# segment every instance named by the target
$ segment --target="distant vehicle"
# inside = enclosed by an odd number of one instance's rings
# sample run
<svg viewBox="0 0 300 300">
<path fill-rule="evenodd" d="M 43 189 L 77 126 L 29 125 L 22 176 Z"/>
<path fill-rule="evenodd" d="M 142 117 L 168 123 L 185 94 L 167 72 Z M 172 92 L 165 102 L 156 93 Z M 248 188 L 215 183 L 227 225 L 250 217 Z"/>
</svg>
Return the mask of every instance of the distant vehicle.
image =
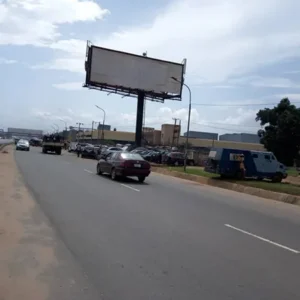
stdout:
<svg viewBox="0 0 300 300">
<path fill-rule="evenodd" d="M 77 143 L 75 142 L 71 142 L 69 145 L 68 152 L 75 152 L 76 151 Z"/>
<path fill-rule="evenodd" d="M 227 177 L 240 179 L 247 178 L 254 178 L 259 180 L 268 179 L 272 180 L 274 182 L 280 182 L 287 177 L 287 170 L 285 166 L 279 162 L 277 160 L 275 156 L 272 152 L 256 151 L 232 149 L 219 148 L 215 148 L 210 151 L 206 166 L 205 167 L 205 171 L 212 173 L 219 174 L 223 177 Z"/>
<path fill-rule="evenodd" d="M 107 155 L 105 159 L 100 159 L 97 164 L 97 174 L 100 175 L 103 173 L 107 173 L 111 176 L 112 180 L 117 180 L 118 178 L 131 177 L 137 177 L 140 183 L 144 182 L 146 177 L 151 173 L 151 167 L 149 163 L 142 158 L 139 154 L 126 152 L 120 152 L 112 152 Z"/>
<path fill-rule="evenodd" d="M 33 146 L 37 147 L 42 146 L 42 140 L 37 138 L 33 138 L 29 140 L 29 144 L 32 146 Z"/>
<path fill-rule="evenodd" d="M 105 149 L 101 152 L 100 157 L 100 158 L 104 158 L 107 157 L 108 154 L 116 152 L 121 152 L 123 151 L 122 148 L 116 147 L 110 147 Z"/>
<path fill-rule="evenodd" d="M 81 158 L 91 158 L 96 159 L 98 155 L 97 150 L 98 152 L 99 147 L 95 147 L 94 145 L 87 144 L 87 145 L 81 148 L 81 153 L 80 151 Z"/>
<path fill-rule="evenodd" d="M 164 159 L 163 163 L 166 163 L 167 165 L 182 166 L 184 165 L 184 157 L 185 157 L 183 153 L 179 152 L 171 152 L 163 155 Z M 188 165 L 192 166 L 196 164 L 195 163 L 193 159 L 187 158 L 187 165 Z"/>
<path fill-rule="evenodd" d="M 62 137 L 58 134 L 53 134 L 49 135 L 45 135 L 43 138 L 42 147 L 42 151 L 43 153 L 54 152 L 59 155 L 61 155 L 62 149 L 64 145 L 63 137 Z"/>
<path fill-rule="evenodd" d="M 23 139 L 21 139 L 17 142 L 16 146 L 16 150 L 30 151 L 30 145 L 28 141 Z"/>
</svg>

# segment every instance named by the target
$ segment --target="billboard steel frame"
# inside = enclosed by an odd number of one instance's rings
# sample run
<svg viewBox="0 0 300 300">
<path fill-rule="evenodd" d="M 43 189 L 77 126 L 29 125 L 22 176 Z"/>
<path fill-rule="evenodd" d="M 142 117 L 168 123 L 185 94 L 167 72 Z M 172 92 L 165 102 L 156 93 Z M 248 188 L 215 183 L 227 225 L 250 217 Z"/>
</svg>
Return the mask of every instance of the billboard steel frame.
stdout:
<svg viewBox="0 0 300 300">
<path fill-rule="evenodd" d="M 186 58 L 182 64 L 173 62 L 156 59 L 125 52 L 99 47 L 92 45 L 90 41 L 87 41 L 86 51 L 85 66 L 86 75 L 85 82 L 83 85 L 83 87 L 90 89 L 106 92 L 109 94 L 117 94 L 123 97 L 137 97 L 137 107 L 136 130 L 136 136 L 135 141 L 137 146 L 141 146 L 142 136 L 142 130 L 144 114 L 144 101 L 147 100 L 162 103 L 166 100 L 181 101 L 182 95 L 182 89 L 184 81 L 184 77 L 186 66 Z M 157 92 L 145 90 L 129 88 L 125 86 L 120 86 L 110 85 L 107 83 L 102 83 L 91 81 L 92 59 L 92 54 L 93 48 L 100 49 L 113 52 L 131 56 L 139 58 L 142 57 L 145 59 L 164 63 L 177 65 L 182 67 L 181 78 L 178 78 L 178 81 L 181 85 L 179 94 L 171 94 L 164 92 L 159 93 Z"/>
</svg>

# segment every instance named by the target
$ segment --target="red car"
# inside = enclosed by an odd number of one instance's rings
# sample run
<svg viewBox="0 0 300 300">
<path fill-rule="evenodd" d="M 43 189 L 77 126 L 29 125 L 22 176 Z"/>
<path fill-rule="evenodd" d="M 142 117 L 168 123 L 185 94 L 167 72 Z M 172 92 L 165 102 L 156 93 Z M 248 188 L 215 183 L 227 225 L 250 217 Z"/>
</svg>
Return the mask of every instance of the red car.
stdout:
<svg viewBox="0 0 300 300">
<path fill-rule="evenodd" d="M 137 177 L 140 183 L 144 182 L 146 177 L 151 173 L 151 167 L 149 163 L 143 159 L 140 155 L 136 153 L 124 152 L 114 152 L 108 154 L 105 159 L 100 159 L 97 164 L 97 174 L 100 175 L 103 173 L 108 173 L 113 180 L 124 177 Z"/>
</svg>

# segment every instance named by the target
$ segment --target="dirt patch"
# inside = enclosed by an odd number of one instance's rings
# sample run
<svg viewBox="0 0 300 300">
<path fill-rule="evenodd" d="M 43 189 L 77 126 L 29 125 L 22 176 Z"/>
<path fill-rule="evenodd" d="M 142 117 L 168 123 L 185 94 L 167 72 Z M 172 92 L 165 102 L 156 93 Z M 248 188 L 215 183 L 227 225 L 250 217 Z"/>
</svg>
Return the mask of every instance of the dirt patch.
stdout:
<svg viewBox="0 0 300 300">
<path fill-rule="evenodd" d="M 47 224 L 42 223 L 38 226 L 32 222 L 32 211 L 36 210 L 36 205 L 27 189 L 24 185 L 20 176 L 13 157 L 13 146 L 6 146 L 7 151 L 6 155 L 0 155 L 0 300 L 14 300 L 18 299 L 43 300 L 48 298 L 49 292 L 47 284 L 44 282 L 43 277 L 48 268 L 56 264 L 56 260 L 51 242 L 47 243 L 49 237 Z"/>
</svg>

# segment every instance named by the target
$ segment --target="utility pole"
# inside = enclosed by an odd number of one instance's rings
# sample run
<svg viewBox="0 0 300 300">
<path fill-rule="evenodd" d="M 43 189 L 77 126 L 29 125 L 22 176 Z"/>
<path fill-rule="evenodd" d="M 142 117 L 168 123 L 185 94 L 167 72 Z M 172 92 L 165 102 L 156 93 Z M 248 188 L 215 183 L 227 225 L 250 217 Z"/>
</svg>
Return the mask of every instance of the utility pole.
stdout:
<svg viewBox="0 0 300 300">
<path fill-rule="evenodd" d="M 79 137 L 80 129 L 81 125 L 84 125 L 84 123 L 79 122 L 75 123 L 78 125 L 78 139 L 79 141 Z"/>
<path fill-rule="evenodd" d="M 176 136 L 175 132 L 176 132 L 177 121 L 181 121 L 180 120 L 179 118 L 172 118 L 174 121 L 173 133 L 172 146 L 173 147 L 175 143 Z M 177 143 L 178 145 L 178 140 Z"/>
</svg>

